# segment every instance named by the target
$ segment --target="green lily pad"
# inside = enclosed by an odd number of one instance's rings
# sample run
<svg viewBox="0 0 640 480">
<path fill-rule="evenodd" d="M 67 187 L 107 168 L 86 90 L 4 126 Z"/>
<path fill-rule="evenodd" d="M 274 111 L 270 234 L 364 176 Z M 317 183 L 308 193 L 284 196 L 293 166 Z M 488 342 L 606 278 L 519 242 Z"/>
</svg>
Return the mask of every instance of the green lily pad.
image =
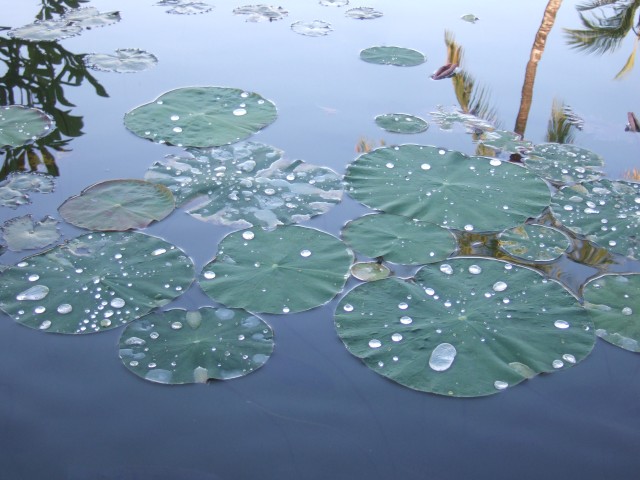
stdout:
<svg viewBox="0 0 640 480">
<path fill-rule="evenodd" d="M 69 198 L 58 209 L 59 213 L 67 222 L 79 227 L 92 230 L 109 231 L 122 231 L 137 228 L 144 228 L 154 221 L 160 221 L 171 213 L 175 207 L 175 201 L 172 192 L 165 186 L 139 180 L 112 180 L 95 184 L 82 191 L 80 195 Z"/>
<path fill-rule="evenodd" d="M 168 156 L 162 161 L 154 163 L 146 173 L 145 179 L 168 187 L 175 194 L 178 205 L 186 205 L 190 214 L 199 220 L 241 228 L 256 225 L 270 230 L 281 224 L 296 223 L 326 212 L 341 200 L 343 191 L 341 176 L 329 169 L 308 164 L 300 160 L 291 160 L 284 158 L 284 152 L 267 145 L 247 142 L 231 146 L 205 150 L 188 149 L 189 157 Z"/>
<path fill-rule="evenodd" d="M 383 65 L 406 66 L 416 66 L 425 62 L 426 58 L 423 54 L 415 50 L 407 48 L 391 46 L 375 46 L 360 51 L 360 59 L 366 62 Z"/>
<path fill-rule="evenodd" d="M 237 15 L 246 15 L 246 22 L 257 22 L 268 21 L 270 22 L 280 20 L 288 16 L 288 11 L 282 7 L 278 6 L 279 7 L 262 4 L 257 5 L 250 5 L 234 8 L 233 13 Z"/>
<path fill-rule="evenodd" d="M 435 112 L 429 112 L 434 122 L 439 126 L 441 130 L 451 130 L 454 124 L 459 123 L 463 124 L 470 133 L 474 133 L 477 131 L 491 131 L 495 129 L 495 126 L 488 121 L 471 114 L 462 112 L 456 109 L 445 110 L 441 105 Z"/>
<path fill-rule="evenodd" d="M 514 257 L 521 258 L 527 261 L 550 261 L 559 257 L 567 251 L 571 244 L 569 238 L 564 234 L 558 230 L 540 225 L 523 225 L 507 230 L 498 235 L 498 247 Z"/>
<path fill-rule="evenodd" d="M 584 289 L 585 306 L 595 325 L 597 335 L 604 340 L 624 349 L 640 353 L 640 275 L 623 276 L 619 275 L 612 275 L 598 278 L 587 283 Z"/>
<path fill-rule="evenodd" d="M 19 105 L 0 106 L 0 147 L 5 146 L 16 147 L 31 143 L 39 138 L 46 136 L 55 129 L 55 122 L 51 116 L 39 109 L 26 107 Z"/>
<path fill-rule="evenodd" d="M 377 373 L 412 389 L 457 397 L 489 396 L 539 373 L 561 370 L 578 363 L 590 353 L 595 341 L 594 328 L 586 312 L 570 294 L 554 282 L 544 279 L 534 271 L 495 260 L 476 258 L 472 259 L 452 259 L 422 268 L 413 280 L 386 279 L 357 286 L 340 301 L 335 316 L 337 332 L 349 351 Z"/>
<path fill-rule="evenodd" d="M 470 23 L 475 23 L 480 19 L 477 17 L 473 14 L 466 14 L 461 17 L 462 21 L 463 20 Z"/>
<path fill-rule="evenodd" d="M 78 334 L 92 333 L 114 328 L 127 323 L 169 302 L 181 294 L 193 282 L 194 270 L 191 260 L 178 248 L 158 238 L 139 233 L 92 233 L 78 237 L 44 252 L 27 258 L 0 274 L 0 308 L 18 322 L 31 328 L 57 333 Z"/>
<path fill-rule="evenodd" d="M 446 227 L 469 231 L 496 231 L 520 224 L 530 217 L 536 217 L 549 205 L 550 195 L 548 186 L 543 180 L 520 166 L 498 160 L 479 157 L 468 157 L 461 153 L 431 146 L 411 145 L 380 148 L 362 155 L 349 165 L 345 178 L 350 196 L 368 206 L 378 210 L 440 225 Z"/>
<path fill-rule="evenodd" d="M 367 282 L 380 280 L 389 277 L 391 274 L 391 270 L 384 264 L 376 262 L 358 262 L 353 264 L 350 270 L 352 276 L 359 280 Z"/>
<path fill-rule="evenodd" d="M 375 123 L 380 127 L 387 131 L 394 133 L 410 134 L 423 132 L 428 129 L 429 125 L 426 121 L 416 116 L 405 114 L 383 114 L 385 115 L 380 115 L 375 118 Z"/>
<path fill-rule="evenodd" d="M 41 222 L 34 222 L 32 215 L 20 216 L 7 221 L 1 229 L 5 241 L 9 249 L 16 252 L 28 249 L 36 249 L 45 247 L 58 241 L 60 234 L 57 227 L 58 221 L 47 215 Z"/>
<path fill-rule="evenodd" d="M 513 132 L 501 130 L 485 131 L 478 140 L 481 144 L 494 149 L 511 153 L 521 153 L 530 150 L 533 145 L 531 142 L 522 140 L 522 136 Z"/>
<path fill-rule="evenodd" d="M 122 73 L 134 73 L 143 71 L 154 67 L 158 61 L 156 57 L 152 54 L 140 49 L 128 48 L 130 49 L 119 49 L 115 51 L 115 55 L 105 54 L 89 54 L 84 57 L 84 61 L 87 66 L 95 70 Z"/>
<path fill-rule="evenodd" d="M 565 227 L 612 251 L 636 258 L 640 253 L 640 240 L 637 235 L 640 230 L 640 183 L 604 180 L 585 183 L 563 188 L 554 195 L 551 206 L 552 213 Z"/>
<path fill-rule="evenodd" d="M 412 220 L 405 217 L 385 213 L 379 214 L 366 215 L 347 223 L 342 231 L 342 236 L 345 242 L 353 249 L 372 258 L 382 257 L 387 261 L 399 264 L 415 265 L 439 262 L 454 253 L 457 247 L 456 237 L 447 229 L 429 223 Z"/>
<path fill-rule="evenodd" d="M 274 346 L 272 329 L 263 320 L 243 310 L 235 309 L 205 307 L 194 311 L 176 309 L 150 314 L 129 324 L 120 337 L 119 354 L 125 366 L 135 374 L 147 380 L 165 384 L 205 383 L 210 379 L 225 380 L 244 376 L 263 366 L 272 353 Z"/>
<path fill-rule="evenodd" d="M 360 7 L 354 8 L 346 11 L 344 16 L 351 18 L 362 20 L 371 19 L 375 19 L 383 16 L 383 13 L 370 7 Z"/>
<path fill-rule="evenodd" d="M 180 146 L 204 147 L 219 146 L 238 142 L 250 136 L 275 121 L 277 114 L 275 105 L 257 94 L 246 92 L 240 89 L 220 87 L 190 87 L 173 90 L 162 95 L 153 102 L 136 108 L 125 115 L 125 126 L 138 136 L 157 142 Z"/>
<path fill-rule="evenodd" d="M 200 284 L 205 293 L 218 302 L 233 308 L 242 308 L 253 312 L 278 313 L 294 313 L 317 307 L 331 300 L 344 287 L 354 256 L 339 239 L 314 229 L 296 226 L 281 226 L 271 232 L 257 228 L 230 233 L 220 242 L 217 256 L 204 267 L 200 279 Z"/>
<path fill-rule="evenodd" d="M 296 22 L 291 25 L 291 29 L 296 33 L 307 36 L 315 37 L 328 35 L 333 29 L 329 23 L 324 21 L 318 20 L 307 22 L 300 21 Z"/>
<path fill-rule="evenodd" d="M 524 161 L 526 167 L 544 178 L 554 182 L 570 184 L 600 179 L 603 175 L 602 168 L 604 164 L 604 159 L 591 151 L 569 144 L 561 144 L 549 143 L 535 146 L 532 150 L 527 152 Z"/>
<path fill-rule="evenodd" d="M 52 176 L 36 173 L 14 173 L 9 175 L 6 179 L 0 182 L 0 206 L 7 206 L 13 208 L 30 203 L 29 193 L 51 193 L 54 189 L 54 179 Z"/>
</svg>

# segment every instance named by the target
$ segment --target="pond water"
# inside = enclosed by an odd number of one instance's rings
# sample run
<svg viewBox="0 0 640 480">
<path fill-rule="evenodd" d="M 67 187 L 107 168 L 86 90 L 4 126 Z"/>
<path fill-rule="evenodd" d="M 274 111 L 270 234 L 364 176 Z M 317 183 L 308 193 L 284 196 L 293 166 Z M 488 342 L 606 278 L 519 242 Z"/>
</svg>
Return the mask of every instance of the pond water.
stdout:
<svg viewBox="0 0 640 480">
<path fill-rule="evenodd" d="M 26 328 L 0 313 L 0 416 L 2 477 L 13 480 L 48 479 L 319 479 L 599 478 L 635 479 L 640 465 L 640 365 L 636 354 L 598 340 L 592 354 L 575 368 L 534 378 L 497 395 L 474 399 L 451 398 L 409 390 L 377 375 L 349 353 L 336 334 L 333 319 L 337 299 L 321 307 L 290 315 L 260 315 L 274 328 L 276 344 L 274 355 L 261 370 L 233 381 L 171 387 L 143 381 L 124 369 L 117 353 L 119 329 L 88 336 L 47 335 Z M 450 1 L 438 3 L 376 0 L 366 3 L 385 15 L 368 21 L 345 17 L 346 9 L 363 6 L 352 1 L 347 7 L 324 6 L 313 0 L 282 3 L 289 13 L 285 20 L 255 23 L 231 12 L 242 2 L 207 0 L 216 7 L 199 15 L 173 15 L 153 1 L 92 0 L 79 5 L 120 12 L 122 21 L 58 42 L 68 54 L 110 53 L 120 48 L 140 48 L 157 56 L 157 66 L 131 75 L 78 68 L 85 78 L 61 83 L 57 92 L 58 126 L 65 129 L 64 144 L 45 165 L 34 160 L 32 168 L 56 175 L 53 193 L 31 195 L 31 205 L 0 209 L 0 222 L 22 215 L 58 217 L 57 206 L 90 185 L 107 179 L 142 178 L 152 163 L 183 149 L 142 140 L 123 127 L 124 114 L 168 91 L 185 86 L 224 86 L 258 93 L 276 104 L 279 119 L 250 138 L 286 151 L 286 155 L 344 173 L 363 138 L 369 145 L 415 143 L 475 154 L 477 145 L 461 126 L 445 131 L 433 123 L 430 112 L 459 105 L 451 80 L 431 80 L 429 76 L 447 61 L 445 30 L 464 48 L 463 67 L 489 95 L 487 102 L 502 128 L 513 131 L 521 104 L 525 71 L 547 2 Z M 553 100 L 562 100 L 583 122 L 583 129 L 573 128 L 574 144 L 602 155 L 607 176 L 618 180 L 639 166 L 640 134 L 626 131 L 627 112 L 638 111 L 638 68 L 614 81 L 634 47 L 635 36 L 632 30 L 615 51 L 596 56 L 570 48 L 563 29 L 580 27 L 577 1 L 563 1 L 538 64 L 524 138 L 535 143 L 544 143 Z M 185 250 L 199 271 L 216 254 L 218 242 L 233 229 L 200 222 L 178 208 L 170 217 L 144 230 Z M 360 50 L 379 45 L 410 47 L 426 54 L 427 62 L 415 67 L 380 66 L 360 61 Z M 72 2 L 0 0 L 1 26 L 16 28 L 34 21 L 44 4 L 68 8 Z M 369 211 L 347 196 L 338 206 L 304 224 L 338 236 L 344 223 Z M 373 123 L 377 115 L 398 112 L 420 116 L 431 124 L 427 131 L 413 135 L 388 133 Z M 599 270 L 563 257 L 551 273 L 576 289 Z M 334 28 L 327 36 L 309 37 L 291 31 L 293 21 L 325 20 Z M 169 306 L 192 309 L 213 304 L 196 284 Z M 638 262 L 617 256 L 610 270 L 640 273 Z M 19 262 L 26 254 L 6 250 L 0 257 L 3 266 Z M 0 30 L 0 58 L 5 61 L 12 41 Z M 20 165 L 5 152 L 1 179 Z M 63 239 L 71 239 L 85 231 L 61 222 Z M 0 62 L 0 75 L 8 83 L 10 78 L 8 67 Z M 466 13 L 480 17 L 476 24 L 460 19 Z M 54 96 L 47 77 L 44 73 L 47 98 Z M 359 282 L 351 278 L 345 292 Z M 28 104 L 19 94 L 14 102 Z"/>
</svg>

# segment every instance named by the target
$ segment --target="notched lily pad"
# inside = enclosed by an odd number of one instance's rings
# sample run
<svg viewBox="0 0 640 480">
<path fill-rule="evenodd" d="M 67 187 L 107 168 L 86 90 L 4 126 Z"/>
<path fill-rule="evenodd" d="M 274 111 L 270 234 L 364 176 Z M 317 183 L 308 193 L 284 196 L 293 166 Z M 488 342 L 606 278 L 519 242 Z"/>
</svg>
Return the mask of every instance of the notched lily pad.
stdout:
<svg viewBox="0 0 640 480">
<path fill-rule="evenodd" d="M 60 237 L 60 233 L 57 227 L 58 221 L 48 216 L 44 217 L 42 221 L 36 222 L 31 215 L 14 218 L 5 222 L 1 230 L 5 241 L 9 249 L 16 252 L 29 249 L 35 249 L 42 248 L 57 242 Z"/>
<path fill-rule="evenodd" d="M 281 226 L 271 232 L 256 228 L 230 233 L 221 241 L 215 258 L 204 267 L 200 279 L 200 284 L 205 293 L 218 302 L 234 308 L 242 308 L 250 311 L 279 314 L 300 312 L 322 305 L 331 300 L 345 285 L 354 256 L 339 239 L 314 229 L 296 226 Z"/>
<path fill-rule="evenodd" d="M 416 66 L 425 62 L 426 58 L 423 54 L 415 50 L 407 48 L 391 46 L 375 46 L 360 51 L 360 59 L 366 62 L 383 65 L 404 66 Z"/>
<path fill-rule="evenodd" d="M 167 186 L 174 194 L 179 205 L 184 205 L 189 213 L 199 220 L 241 228 L 257 225 L 270 230 L 281 224 L 296 223 L 326 212 L 341 200 L 343 191 L 341 176 L 327 168 L 308 164 L 300 160 L 285 159 L 283 151 L 259 143 L 248 142 L 230 146 L 205 150 L 188 149 L 189 157 L 168 156 L 162 161 L 154 163 L 145 176 L 146 180 Z"/>
<path fill-rule="evenodd" d="M 604 159 L 591 151 L 569 144 L 548 143 L 535 146 L 532 150 L 528 151 L 524 159 L 525 166 L 542 177 L 552 182 L 570 184 L 600 179 L 604 174 L 602 170 L 604 163 Z"/>
<path fill-rule="evenodd" d="M 412 389 L 444 395 L 462 397 L 484 396 L 499 392 L 539 373 L 561 370 L 578 363 L 590 353 L 595 341 L 594 328 L 586 313 L 573 296 L 554 282 L 545 280 L 535 271 L 494 260 L 475 258 L 471 259 L 454 259 L 421 268 L 413 280 L 386 279 L 357 286 L 340 301 L 335 316 L 337 332 L 351 353 L 360 359 L 375 372 Z"/>
<path fill-rule="evenodd" d="M 9 175 L 6 179 L 0 182 L 0 206 L 7 206 L 13 208 L 31 203 L 29 193 L 51 193 L 54 189 L 54 177 L 38 173 L 14 173 Z"/>
<path fill-rule="evenodd" d="M 194 270 L 192 262 L 180 249 L 158 238 L 139 233 L 110 232 L 87 234 L 28 258 L 0 274 L 0 308 L 18 322 L 31 328 L 55 333 L 78 334 L 92 333 L 114 328 L 127 323 L 169 302 L 181 294 L 193 282 Z"/>
<path fill-rule="evenodd" d="M 498 247 L 514 257 L 521 258 L 527 261 L 551 261 L 559 257 L 567 251 L 571 244 L 569 238 L 564 234 L 558 230 L 540 225 L 523 225 L 507 230 L 498 235 Z"/>
<path fill-rule="evenodd" d="M 296 33 L 307 36 L 315 37 L 328 35 L 333 29 L 329 23 L 324 21 L 319 20 L 315 20 L 310 22 L 300 21 L 296 22 L 291 25 L 291 29 Z"/>
<path fill-rule="evenodd" d="M 389 132 L 405 134 L 412 134 L 424 132 L 428 129 L 429 124 L 421 118 L 416 116 L 398 113 L 394 113 L 390 114 L 386 114 L 375 117 L 375 123 L 380 127 Z"/>
<path fill-rule="evenodd" d="M 591 281 L 585 286 L 584 291 L 585 306 L 595 325 L 597 335 L 604 340 L 629 351 L 640 352 L 640 275 L 623 276 L 619 275 L 612 275 L 598 278 Z"/>
<path fill-rule="evenodd" d="M 175 200 L 171 191 L 165 186 L 139 180 L 125 179 L 127 180 L 112 180 L 95 184 L 82 191 L 80 195 L 69 198 L 58 209 L 61 216 L 70 224 L 91 230 L 108 231 L 123 231 L 136 228 L 144 228 L 155 221 L 160 221 L 171 213 L 175 207 Z"/>
<path fill-rule="evenodd" d="M 84 57 L 84 61 L 87 66 L 95 70 L 122 73 L 134 73 L 143 71 L 154 67 L 158 61 L 156 57 L 152 54 L 143 50 L 131 48 L 125 49 L 116 49 L 115 55 L 105 54 L 89 54 Z"/>
<path fill-rule="evenodd" d="M 246 22 L 257 22 L 268 21 L 270 22 L 280 20 L 288 16 L 288 11 L 280 6 L 273 6 L 262 4 L 257 5 L 250 5 L 234 8 L 233 13 L 237 15 L 246 15 Z"/>
<path fill-rule="evenodd" d="M 350 270 L 352 276 L 359 280 L 367 282 L 380 280 L 389 277 L 391 274 L 391 270 L 384 264 L 377 262 L 358 262 L 353 264 Z"/>
<path fill-rule="evenodd" d="M 272 354 L 274 346 L 272 329 L 263 320 L 244 310 L 236 309 L 204 307 L 193 311 L 175 309 L 148 315 L 129 324 L 120 338 L 119 353 L 121 360 L 130 371 L 149 381 L 166 384 L 205 383 L 210 380 L 226 380 L 244 376 L 263 366 Z"/>
<path fill-rule="evenodd" d="M 155 101 L 136 108 L 125 115 L 125 126 L 138 136 L 157 142 L 180 146 L 209 147 L 231 144 L 245 139 L 275 121 L 277 114 L 275 105 L 257 94 L 234 88 L 218 87 L 188 87 L 170 91 L 158 97 Z"/>
<path fill-rule="evenodd" d="M 0 106 L 0 147 L 5 146 L 16 147 L 31 143 L 39 138 L 46 136 L 55 129 L 54 118 L 40 109 L 18 105 Z"/>
<path fill-rule="evenodd" d="M 378 11 L 371 7 L 357 7 L 359 8 L 354 8 L 346 11 L 345 14 L 347 17 L 361 20 L 370 19 L 375 19 L 384 16 L 382 12 Z"/>
</svg>

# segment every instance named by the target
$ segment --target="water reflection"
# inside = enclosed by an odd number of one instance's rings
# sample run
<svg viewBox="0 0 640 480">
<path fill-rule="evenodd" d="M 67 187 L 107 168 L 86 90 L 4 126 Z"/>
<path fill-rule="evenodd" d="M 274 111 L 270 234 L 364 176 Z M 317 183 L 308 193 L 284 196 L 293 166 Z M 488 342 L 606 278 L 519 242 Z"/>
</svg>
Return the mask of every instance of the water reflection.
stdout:
<svg viewBox="0 0 640 480">
<path fill-rule="evenodd" d="M 62 16 L 70 9 L 80 8 L 84 3 L 88 3 L 90 0 L 41 0 L 41 8 L 36 17 L 37 20 L 51 20 L 56 15 Z"/>
</svg>

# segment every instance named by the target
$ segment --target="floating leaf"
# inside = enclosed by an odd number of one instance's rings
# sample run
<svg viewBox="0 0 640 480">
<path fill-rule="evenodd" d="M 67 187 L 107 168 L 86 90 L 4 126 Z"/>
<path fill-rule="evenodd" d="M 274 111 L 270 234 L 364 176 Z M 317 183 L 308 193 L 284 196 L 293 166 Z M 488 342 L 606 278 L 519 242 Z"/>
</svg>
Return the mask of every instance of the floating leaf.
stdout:
<svg viewBox="0 0 640 480">
<path fill-rule="evenodd" d="M 133 180 L 128 179 L 105 181 L 91 186 L 82 191 L 80 195 L 69 198 L 58 209 L 61 216 L 70 224 L 91 230 L 110 231 L 123 231 L 136 228 L 144 228 L 154 221 L 160 221 L 171 213 L 175 207 L 174 197 L 170 190 L 164 186 L 140 180 Z"/>
<path fill-rule="evenodd" d="M 454 123 L 460 123 L 464 125 L 467 130 L 471 133 L 481 132 L 486 131 L 490 131 L 495 129 L 494 125 L 483 119 L 471 114 L 461 112 L 458 110 L 446 110 L 442 107 L 438 107 L 438 111 L 430 113 L 435 123 L 443 130 L 451 130 Z"/>
<path fill-rule="evenodd" d="M 145 176 L 146 180 L 165 185 L 173 191 L 179 205 L 187 204 L 189 213 L 199 220 L 243 228 L 254 224 L 270 230 L 281 224 L 296 223 L 325 212 L 341 200 L 343 189 L 340 176 L 328 168 L 311 165 L 299 160 L 283 159 L 283 152 L 270 146 L 251 142 L 231 146 L 206 150 L 188 149 L 190 157 L 167 156 L 163 161 L 154 163 Z"/>
<path fill-rule="evenodd" d="M 184 15 L 189 15 L 205 13 L 211 11 L 215 6 L 202 2 L 194 2 L 186 0 L 186 1 L 180 1 L 171 3 L 163 2 L 158 3 L 155 5 L 170 5 L 173 7 L 169 9 L 168 8 L 167 13 L 171 14 Z"/>
<path fill-rule="evenodd" d="M 219 146 L 234 143 L 245 139 L 275 121 L 277 115 L 275 105 L 257 94 L 246 92 L 240 89 L 220 87 L 188 87 L 170 91 L 158 97 L 155 101 L 136 108 L 125 115 L 125 126 L 137 135 L 161 143 L 182 146 L 204 147 Z"/>
<path fill-rule="evenodd" d="M 375 117 L 375 123 L 380 127 L 387 131 L 394 133 L 411 134 L 425 132 L 429 126 L 427 122 L 420 118 L 412 115 L 404 114 L 385 114 Z"/>
<path fill-rule="evenodd" d="M 360 59 L 366 62 L 383 65 L 406 66 L 416 66 L 425 62 L 426 58 L 423 54 L 415 50 L 407 48 L 391 46 L 375 46 L 360 51 Z"/>
<path fill-rule="evenodd" d="M 463 20 L 470 23 L 476 23 L 479 19 L 479 18 L 472 14 L 466 14 L 461 17 L 462 21 Z"/>
<path fill-rule="evenodd" d="M 550 194 L 547 184 L 540 178 L 520 166 L 498 160 L 479 157 L 468 157 L 461 153 L 430 146 L 412 145 L 379 148 L 360 156 L 349 166 L 345 177 L 349 193 L 353 198 L 374 209 L 461 230 L 488 231 L 500 230 L 523 223 L 528 218 L 538 216 L 549 203 Z"/>
<path fill-rule="evenodd" d="M 594 330 L 586 312 L 570 294 L 553 281 L 547 281 L 534 271 L 493 260 L 475 258 L 471 259 L 452 259 L 422 268 L 413 280 L 386 279 L 357 286 L 342 299 L 337 308 L 335 318 L 337 331 L 349 351 L 377 373 L 413 389 L 445 395 L 463 397 L 491 395 L 542 372 L 551 372 L 569 367 L 585 358 L 591 352 L 595 339 Z"/>
<path fill-rule="evenodd" d="M 300 21 L 292 24 L 291 28 L 294 32 L 302 35 L 315 37 L 327 35 L 333 30 L 330 23 L 318 20 L 313 20 L 315 21 L 307 22 Z"/>
<path fill-rule="evenodd" d="M 567 251 L 571 244 L 569 238 L 564 234 L 558 230 L 540 225 L 523 225 L 507 230 L 498 235 L 498 246 L 507 253 L 515 257 L 521 258 L 527 261 L 550 261 L 559 257 Z"/>
<path fill-rule="evenodd" d="M 345 12 L 345 16 L 352 18 L 361 20 L 368 19 L 375 19 L 381 17 L 383 13 L 374 9 L 370 7 L 360 7 L 354 8 L 349 10 Z"/>
<path fill-rule="evenodd" d="M 120 49 L 116 50 L 115 55 L 103 54 L 89 54 L 84 57 L 84 62 L 88 67 L 96 70 L 121 73 L 134 73 L 143 71 L 154 67 L 158 61 L 154 55 L 143 50 L 130 48 L 132 49 Z"/>
<path fill-rule="evenodd" d="M 51 133 L 55 128 L 54 118 L 39 109 L 26 107 L 19 105 L 0 106 L 0 147 L 5 146 L 16 147 L 30 143 Z"/>
<path fill-rule="evenodd" d="M 125 366 L 135 374 L 150 381 L 167 384 L 204 383 L 211 379 L 224 380 L 245 376 L 259 368 L 269 359 L 274 347 L 272 330 L 263 320 L 243 310 L 236 309 L 204 307 L 194 311 L 172 310 L 150 314 L 129 324 L 121 335 L 119 355 Z"/>
<path fill-rule="evenodd" d="M 72 24 L 88 29 L 110 25 L 119 22 L 121 19 L 119 12 L 115 11 L 107 12 L 103 13 L 99 12 L 97 8 L 91 7 L 70 10 L 59 19 L 64 22 L 72 22 Z"/>
<path fill-rule="evenodd" d="M 376 262 L 359 262 L 352 265 L 350 271 L 352 276 L 359 280 L 367 282 L 380 280 L 389 277 L 391 273 L 390 269 L 383 264 Z"/>
<path fill-rule="evenodd" d="M 382 257 L 387 261 L 400 264 L 414 265 L 431 263 L 443 260 L 456 251 L 457 244 L 456 238 L 449 230 L 429 223 L 416 221 L 400 216 L 388 214 L 371 214 L 348 222 L 343 229 L 342 234 L 344 241 L 353 249 L 372 258 Z"/>
<path fill-rule="evenodd" d="M 57 228 L 58 221 L 47 215 L 41 222 L 34 222 L 32 215 L 20 216 L 7 221 L 2 228 L 3 237 L 9 249 L 16 252 L 28 249 L 36 249 L 45 247 L 55 242 L 60 238 L 60 234 Z"/>
<path fill-rule="evenodd" d="M 551 207 L 552 213 L 565 227 L 614 252 L 619 252 L 624 255 L 637 258 L 640 253 L 640 240 L 637 235 L 640 230 L 640 184 L 631 182 L 604 180 L 585 183 L 563 188 L 553 197 Z"/>
<path fill-rule="evenodd" d="M 18 322 L 32 328 L 49 332 L 75 334 L 92 333 L 114 328 L 127 323 L 169 302 L 181 294 L 193 281 L 194 271 L 192 262 L 180 249 L 158 238 L 143 234 L 114 232 L 87 234 L 28 258 L 3 272 L 0 278 L 0 308 Z"/>
<path fill-rule="evenodd" d="M 596 327 L 596 334 L 605 341 L 634 352 L 640 352 L 640 275 L 625 276 L 617 275 L 611 275 L 598 278 L 587 283 L 584 289 L 585 306 Z"/>
<path fill-rule="evenodd" d="M 234 14 L 247 16 L 246 21 L 249 22 L 257 22 L 268 21 L 270 22 L 282 19 L 288 15 L 288 11 L 281 7 L 271 6 L 263 4 L 258 5 L 249 5 L 236 8 L 233 11 Z"/>
<path fill-rule="evenodd" d="M 345 6 L 349 4 L 349 0 L 320 0 L 319 3 L 324 6 L 331 6 L 340 7 Z"/>
<path fill-rule="evenodd" d="M 531 142 L 522 140 L 521 136 L 513 132 L 500 130 L 485 131 L 479 139 L 479 143 L 485 146 L 498 150 L 513 153 L 520 153 L 524 151 L 530 150 L 533 146 Z"/>
<path fill-rule="evenodd" d="M 284 226 L 272 231 L 253 229 L 234 232 L 226 236 L 220 243 L 216 258 L 204 267 L 200 280 L 200 284 L 205 293 L 218 302 L 234 308 L 243 308 L 254 312 L 277 313 L 299 312 L 319 306 L 331 300 L 344 287 L 354 256 L 339 239 L 314 229 L 296 226 Z"/>
<path fill-rule="evenodd" d="M 52 20 L 47 20 L 43 21 L 36 21 L 31 24 L 9 30 L 7 36 L 29 41 L 56 41 L 75 36 L 82 32 L 83 27 L 66 21 Z"/>
<path fill-rule="evenodd" d="M 528 151 L 524 159 L 525 166 L 542 177 L 554 182 L 571 184 L 580 182 L 597 180 L 603 176 L 602 168 L 604 164 L 603 158 L 588 150 L 569 144 L 548 143 L 535 146 L 532 150 Z"/>
<path fill-rule="evenodd" d="M 54 188 L 54 180 L 52 176 L 36 173 L 12 173 L 4 181 L 0 181 L 0 206 L 7 206 L 13 208 L 30 203 L 29 193 L 51 193 Z"/>
</svg>

